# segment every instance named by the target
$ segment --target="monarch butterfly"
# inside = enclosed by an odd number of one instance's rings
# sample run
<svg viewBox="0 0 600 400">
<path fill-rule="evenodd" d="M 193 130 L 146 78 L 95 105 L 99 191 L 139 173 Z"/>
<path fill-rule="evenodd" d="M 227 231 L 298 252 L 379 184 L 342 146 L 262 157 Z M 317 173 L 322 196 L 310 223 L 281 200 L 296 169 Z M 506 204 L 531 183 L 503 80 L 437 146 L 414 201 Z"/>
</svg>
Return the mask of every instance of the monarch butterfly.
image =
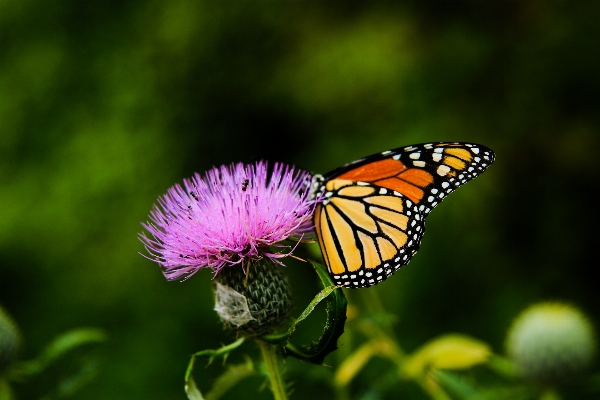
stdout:
<svg viewBox="0 0 600 400">
<path fill-rule="evenodd" d="M 475 143 L 440 142 L 414 145 L 386 151 L 351 162 L 324 175 L 316 175 L 313 181 L 313 197 L 318 200 L 313 219 L 318 240 L 329 272 L 335 284 L 351 288 L 359 288 L 371 286 L 383 281 L 404 265 L 408 263 L 418 250 L 425 230 L 425 219 L 432 209 L 454 190 L 483 172 L 494 162 L 495 154 L 491 149 Z"/>
</svg>

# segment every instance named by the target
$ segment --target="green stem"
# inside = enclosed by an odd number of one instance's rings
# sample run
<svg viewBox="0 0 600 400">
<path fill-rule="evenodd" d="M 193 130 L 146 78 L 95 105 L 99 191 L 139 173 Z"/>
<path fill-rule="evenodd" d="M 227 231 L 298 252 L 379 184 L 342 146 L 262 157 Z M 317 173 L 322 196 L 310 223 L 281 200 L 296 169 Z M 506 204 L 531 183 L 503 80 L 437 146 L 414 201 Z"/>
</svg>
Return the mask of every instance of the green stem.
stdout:
<svg viewBox="0 0 600 400">
<path fill-rule="evenodd" d="M 279 359 L 276 346 L 263 341 L 257 338 L 257 342 L 260 348 L 261 352 L 269 377 L 271 387 L 275 400 L 287 400 L 288 398 L 279 365 Z"/>
<path fill-rule="evenodd" d="M 6 380 L 2 377 L 0 377 L 0 400 L 11 400 L 14 398 L 13 397 L 10 386 L 7 380 Z"/>
</svg>

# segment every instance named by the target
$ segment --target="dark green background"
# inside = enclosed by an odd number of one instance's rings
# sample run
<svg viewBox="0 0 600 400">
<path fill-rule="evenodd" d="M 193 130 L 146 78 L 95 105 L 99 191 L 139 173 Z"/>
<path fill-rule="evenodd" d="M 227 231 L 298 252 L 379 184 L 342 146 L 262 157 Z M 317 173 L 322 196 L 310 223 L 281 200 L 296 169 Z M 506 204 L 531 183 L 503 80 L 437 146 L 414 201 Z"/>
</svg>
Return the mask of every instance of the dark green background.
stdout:
<svg viewBox="0 0 600 400">
<path fill-rule="evenodd" d="M 183 375 L 190 353 L 232 341 L 233 336 L 223 331 L 214 312 L 209 272 L 203 271 L 184 283 L 165 281 L 157 265 L 138 255 L 144 249 L 136 237 L 155 199 L 177 181 L 217 165 L 266 159 L 294 164 L 309 171 L 323 173 L 352 160 L 387 149 L 427 141 L 474 141 L 495 149 L 498 159 L 486 174 L 461 189 L 429 216 L 423 247 L 409 266 L 375 289 L 396 319 L 394 326 L 401 345 L 409 352 L 433 337 L 448 332 L 463 332 L 490 343 L 499 354 L 512 317 L 532 302 L 549 299 L 567 300 L 581 307 L 597 326 L 600 317 L 597 281 L 592 277 L 598 257 L 598 210 L 600 103 L 600 2 L 533 2 L 333 2 L 309 3 L 186 1 L 4 1 L 0 1 L 0 303 L 11 313 L 23 331 L 22 359 L 34 357 L 56 334 L 78 326 L 105 328 L 111 340 L 80 355 L 98 361 L 98 375 L 77 399 L 183 399 Z M 331 369 L 288 361 L 298 398 L 329 399 Z M 319 288 L 310 265 L 291 261 L 288 270 L 297 298 L 296 315 Z M 59 377 L 49 372 L 30 385 L 15 386 L 24 399 L 41 397 Z M 233 398 L 271 398 L 260 377 L 247 382 Z M 199 365 L 198 382 L 205 389 L 220 370 L 218 363 L 205 371 Z M 316 321 L 306 337 L 317 337 L 321 321 Z M 356 390 L 368 390 L 368 370 Z M 351 304 L 362 304 L 356 291 L 348 293 Z M 416 398 L 423 398 L 419 390 L 405 389 Z M 255 353 L 254 345 L 248 344 L 242 352 Z M 408 385 L 398 383 L 398 394 Z"/>
</svg>

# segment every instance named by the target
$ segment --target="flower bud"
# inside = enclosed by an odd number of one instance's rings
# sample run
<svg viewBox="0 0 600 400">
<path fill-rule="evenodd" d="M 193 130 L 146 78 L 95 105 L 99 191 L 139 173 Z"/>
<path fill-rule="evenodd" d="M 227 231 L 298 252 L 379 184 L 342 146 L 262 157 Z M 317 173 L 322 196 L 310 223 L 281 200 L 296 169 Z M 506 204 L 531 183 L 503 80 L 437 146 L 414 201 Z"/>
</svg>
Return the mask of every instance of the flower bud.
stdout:
<svg viewBox="0 0 600 400">
<path fill-rule="evenodd" d="M 20 337 L 18 329 L 16 325 L 4 310 L 0 306 L 0 374 L 8 364 L 14 359 L 18 349 L 20 340 Z"/>
<path fill-rule="evenodd" d="M 514 321 L 508 333 L 506 345 L 509 357 L 514 361 L 522 376 L 527 379 L 541 383 L 558 383 L 563 382 L 585 369 L 592 362 L 596 347 L 593 328 L 586 316 L 575 307 L 566 304 L 546 302 L 531 306 L 521 313 Z"/>
<path fill-rule="evenodd" d="M 265 334 L 270 332 L 287 318 L 291 305 L 290 287 L 280 266 L 275 263 L 269 258 L 265 257 L 246 265 L 246 272 L 239 265 L 223 268 L 217 275 L 215 279 L 215 308 L 225 326 L 238 332 L 245 336 L 252 336 Z"/>
</svg>

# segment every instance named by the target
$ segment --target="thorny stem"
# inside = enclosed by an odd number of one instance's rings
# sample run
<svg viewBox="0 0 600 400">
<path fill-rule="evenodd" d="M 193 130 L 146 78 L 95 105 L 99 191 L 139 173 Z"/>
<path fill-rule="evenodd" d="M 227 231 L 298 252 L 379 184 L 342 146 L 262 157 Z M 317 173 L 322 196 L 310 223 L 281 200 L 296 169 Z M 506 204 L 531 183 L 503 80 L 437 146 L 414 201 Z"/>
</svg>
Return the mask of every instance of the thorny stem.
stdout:
<svg viewBox="0 0 600 400">
<path fill-rule="evenodd" d="M 273 393 L 275 400 L 286 400 L 288 399 L 279 364 L 279 357 L 277 351 L 277 346 L 270 344 L 257 338 L 257 342 L 260 348 L 263 359 L 269 376 L 271 389 Z"/>
</svg>

